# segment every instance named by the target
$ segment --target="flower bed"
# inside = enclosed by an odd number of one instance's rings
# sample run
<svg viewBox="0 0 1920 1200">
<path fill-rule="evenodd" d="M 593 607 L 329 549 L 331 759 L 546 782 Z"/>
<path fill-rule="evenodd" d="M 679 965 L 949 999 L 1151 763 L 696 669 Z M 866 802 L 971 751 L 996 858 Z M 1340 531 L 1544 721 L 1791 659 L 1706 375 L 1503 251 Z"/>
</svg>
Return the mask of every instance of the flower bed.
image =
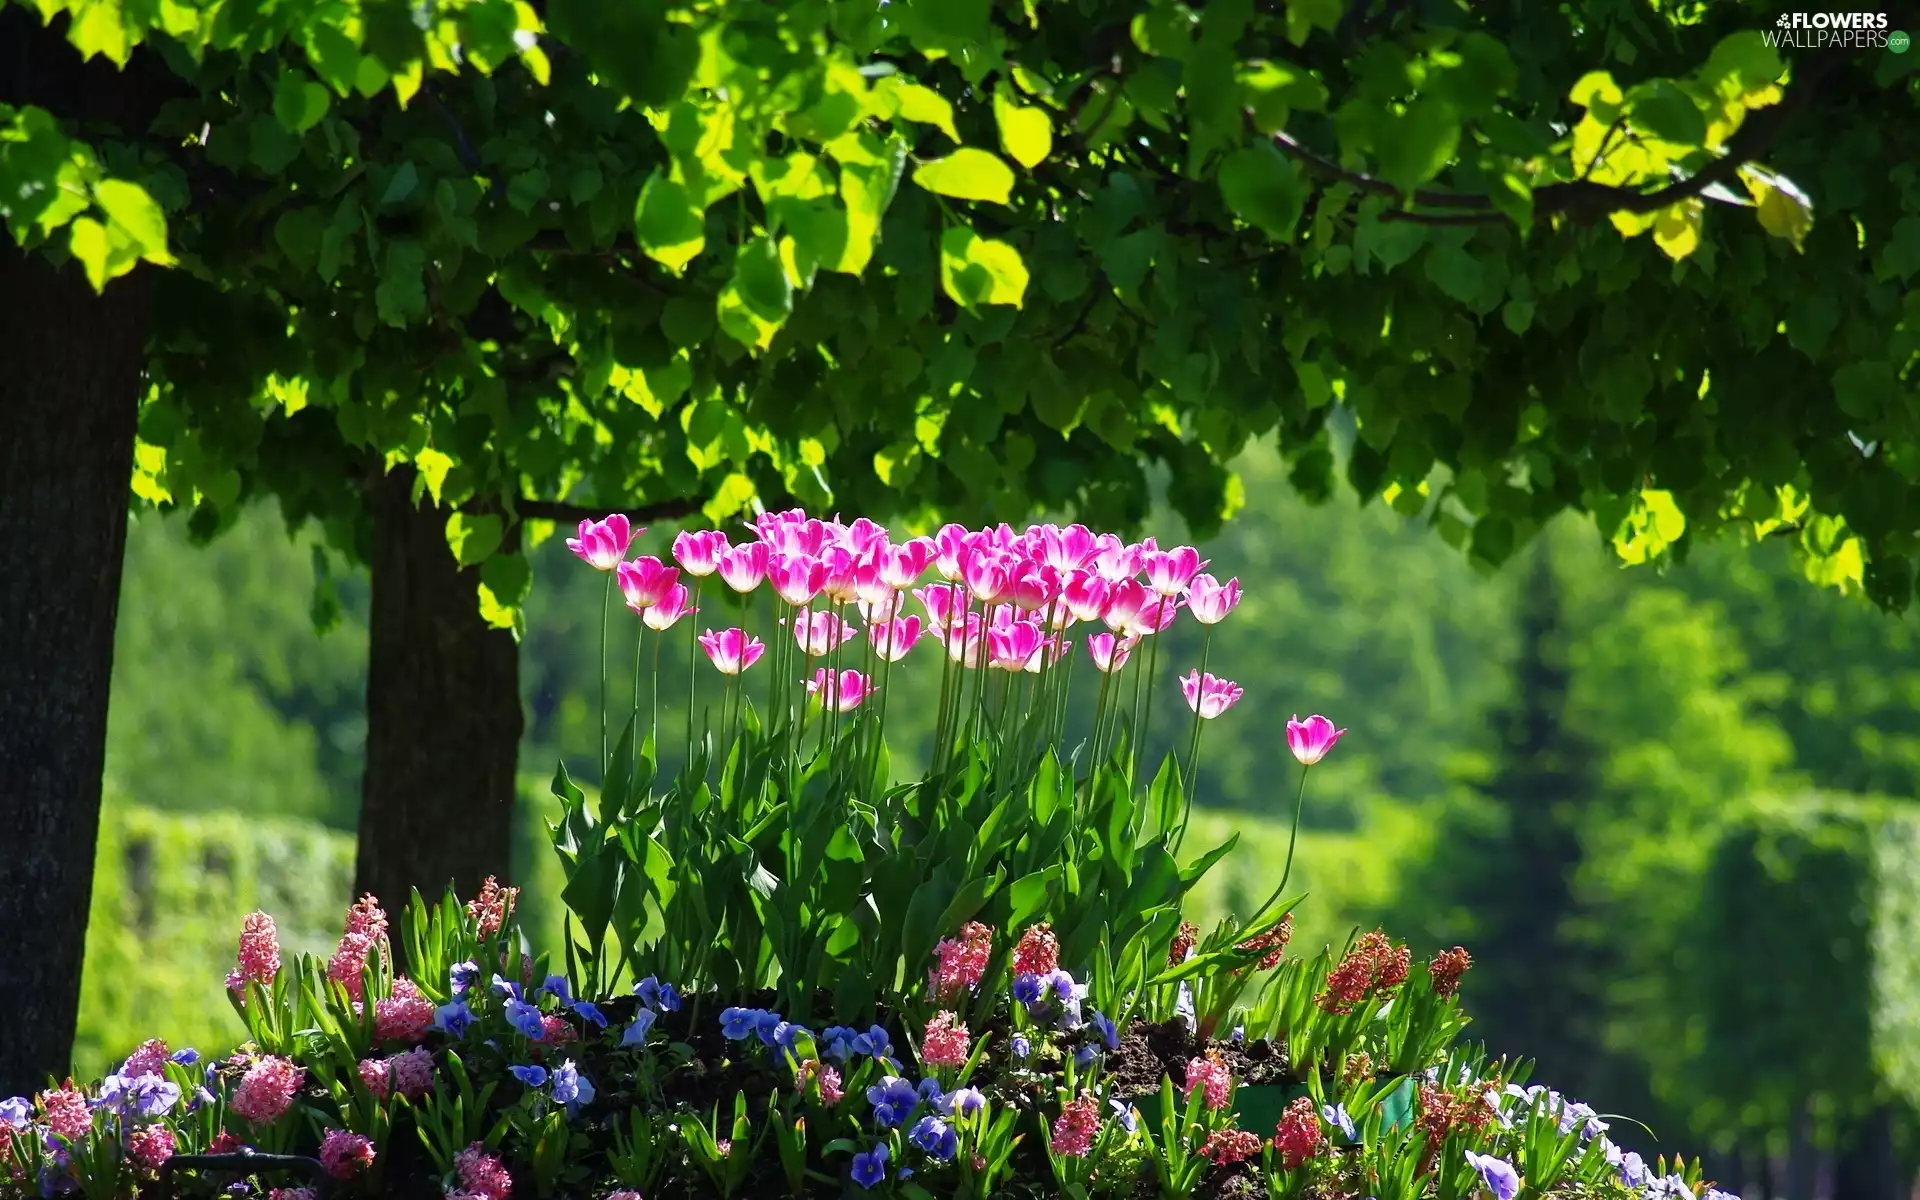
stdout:
<svg viewBox="0 0 1920 1200">
<path fill-rule="evenodd" d="M 647 644 L 695 612 L 709 575 L 762 612 L 772 645 L 741 626 L 695 634 L 721 681 L 719 712 L 666 775 L 639 707 L 604 752 L 601 792 L 593 803 L 559 770 L 554 845 L 567 872 L 568 942 L 551 953 L 527 944 L 511 887 L 408 904 L 396 927 L 372 896 L 353 905 L 333 955 L 284 961 L 270 916 L 247 918 L 227 990 L 251 1041 L 225 1062 L 148 1042 L 105 1080 L 0 1102 L 0 1175 L 17 1194 L 318 1195 L 609 1198 L 735 1195 L 1417 1197 L 1720 1197 L 1689 1163 L 1645 1162 L 1611 1142 L 1600 1115 L 1459 1044 L 1464 949 L 1421 962 L 1378 930 L 1315 954 L 1291 954 L 1290 852 L 1265 903 L 1204 933 L 1181 919 L 1182 898 L 1233 843 L 1179 866 L 1204 724 L 1233 708 L 1239 688 L 1197 666 L 1179 680 L 1189 713 L 1185 748 L 1146 780 L 1136 760 L 1158 685 L 1156 637 L 1185 611 L 1210 628 L 1238 603 L 1238 583 L 1215 581 L 1196 552 L 1058 528 L 962 530 L 896 543 L 869 521 L 843 525 L 790 513 L 763 517 L 741 547 L 715 532 L 680 535 L 675 566 L 630 553 L 625 520 L 584 524 L 571 545 L 636 611 L 636 698 Z M 932 764 L 919 781 L 893 784 L 884 737 L 889 671 L 924 639 L 943 649 Z M 1105 625 L 1085 641 L 1096 676 L 1090 734 L 1068 752 L 1062 745 L 1073 700 L 1072 625 Z M 1316 716 L 1286 723 L 1286 743 L 1299 768 L 1295 828 L 1310 773 L 1342 732 Z M 748 696 L 748 672 L 765 660 L 765 708 Z M 699 681 L 687 681 L 687 726 L 694 729 Z"/>
</svg>

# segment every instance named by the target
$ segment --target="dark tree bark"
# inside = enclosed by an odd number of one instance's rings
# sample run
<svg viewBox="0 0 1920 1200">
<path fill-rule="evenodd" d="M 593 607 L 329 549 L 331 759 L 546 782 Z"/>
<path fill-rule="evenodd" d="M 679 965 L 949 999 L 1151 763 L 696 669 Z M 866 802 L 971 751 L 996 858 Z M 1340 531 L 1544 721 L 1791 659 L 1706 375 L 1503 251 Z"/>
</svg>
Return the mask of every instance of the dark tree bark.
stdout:
<svg viewBox="0 0 1920 1200">
<path fill-rule="evenodd" d="M 1835 1165 L 1834 1195 L 1845 1200 L 1903 1200 L 1903 1187 L 1894 1143 L 1892 1112 L 1882 1105 L 1856 1124 Z"/>
<path fill-rule="evenodd" d="M 366 764 L 359 826 L 355 894 L 371 892 L 396 916 L 415 886 L 431 901 L 450 883 L 471 896 L 487 874 L 507 877 L 513 824 L 517 748 L 523 726 L 515 642 L 509 632 L 489 627 L 477 613 L 477 570 L 460 568 L 445 540 L 446 511 L 412 503 L 413 472 L 407 469 L 385 476 L 370 492 L 372 535 Z"/>
<path fill-rule="evenodd" d="M 11 999 L 6 1033 L 0 1036 L 0 1096 L 27 1092 L 66 1072 L 75 1027 L 97 835 L 112 661 L 149 293 L 144 271 L 116 282 L 97 297 L 75 264 L 56 271 L 39 255 L 23 255 L 0 236 L 0 827 L 8 841 L 0 891 L 0 990 Z"/>
<path fill-rule="evenodd" d="M 0 829 L 8 840 L 0 881 L 0 985 L 13 1007 L 0 1040 L 0 1096 L 26 1091 L 67 1070 L 76 1016 L 97 832 L 114 635 L 129 498 L 128 490 L 149 311 L 150 280 L 145 268 L 94 293 L 75 264 L 56 271 L 39 253 L 22 254 L 0 234 Z M 28 8 L 0 8 L 0 103 L 41 106 L 59 116 L 143 133 L 176 80 L 143 54 L 121 72 L 101 57 L 86 65 L 64 40 L 65 20 L 48 30 Z"/>
</svg>

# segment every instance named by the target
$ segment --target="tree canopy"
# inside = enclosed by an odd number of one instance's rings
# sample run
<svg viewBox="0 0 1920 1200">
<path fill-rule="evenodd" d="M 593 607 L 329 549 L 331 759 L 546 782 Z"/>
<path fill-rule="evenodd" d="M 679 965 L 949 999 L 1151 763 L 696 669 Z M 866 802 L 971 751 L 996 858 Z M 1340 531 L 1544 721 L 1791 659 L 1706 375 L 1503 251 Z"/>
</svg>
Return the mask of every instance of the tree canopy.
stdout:
<svg viewBox="0 0 1920 1200">
<path fill-rule="evenodd" d="M 1125 523 L 1146 511 L 1145 462 L 1171 466 L 1174 505 L 1203 533 L 1240 502 L 1224 461 L 1277 427 L 1297 487 L 1324 496 L 1334 468 L 1324 421 L 1337 402 L 1359 420 L 1347 479 L 1497 563 L 1562 508 L 1594 511 L 1628 560 L 1658 559 L 1725 525 L 1796 535 L 1814 578 L 1904 604 L 1920 507 L 1910 379 L 1920 312 L 1905 285 L 1920 265 L 1913 60 L 1880 47 L 1784 51 L 1767 43 L 1772 10 L 1757 4 L 1498 3 L 909 0 L 888 4 L 551 0 L 246 4 L 35 0 L 78 52 L 124 64 L 152 54 L 174 77 L 151 128 L 87 126 L 28 104 L 0 107 L 0 210 L 18 243 L 79 260 L 97 287 L 143 260 L 161 265 L 133 489 L 217 530 L 255 493 L 330 524 L 340 549 L 361 553 L 359 483 L 410 461 L 463 563 L 482 563 L 489 617 L 510 626 L 531 577 L 505 530 L 515 517 L 570 515 L 557 501 L 732 513 L 760 498 L 867 512 L 1017 515 L 1039 505 Z"/>
</svg>

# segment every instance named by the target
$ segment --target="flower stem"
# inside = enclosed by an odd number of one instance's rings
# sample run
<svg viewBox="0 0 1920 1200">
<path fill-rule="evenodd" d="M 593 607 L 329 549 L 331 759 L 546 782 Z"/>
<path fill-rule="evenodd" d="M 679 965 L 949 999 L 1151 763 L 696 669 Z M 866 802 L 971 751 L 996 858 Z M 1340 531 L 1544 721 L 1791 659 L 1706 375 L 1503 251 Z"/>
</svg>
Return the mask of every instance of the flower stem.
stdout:
<svg viewBox="0 0 1920 1200">
<path fill-rule="evenodd" d="M 1280 884 L 1251 920 L 1250 924 L 1258 921 L 1279 898 L 1286 886 L 1289 879 L 1303 806 L 1305 784 L 1309 768 L 1303 764 L 1296 800 L 1296 805 L 1290 834 L 1288 851 Z"/>
<path fill-rule="evenodd" d="M 699 656 L 697 613 L 690 612 L 687 617 L 689 630 L 688 693 L 686 727 L 687 760 L 689 771 L 693 761 L 695 733 L 694 723 L 697 677 L 697 660 Z M 693 608 L 698 608 L 700 591 L 704 582 L 704 577 L 695 577 Z"/>
<path fill-rule="evenodd" d="M 1146 678 L 1144 684 L 1146 694 L 1144 711 L 1135 747 L 1134 766 L 1136 776 L 1140 774 L 1145 762 L 1146 744 L 1151 721 L 1154 693 L 1157 682 L 1157 649 L 1163 633 L 1162 624 L 1167 597 L 1163 595 L 1155 609 L 1153 643 L 1149 650 Z"/>
<path fill-rule="evenodd" d="M 601 743 L 600 758 L 603 784 L 608 761 L 607 700 L 607 674 L 606 645 L 610 611 L 610 602 L 616 574 L 609 572 L 603 591 L 603 605 L 600 629 L 599 654 L 601 726 Z"/>
<path fill-rule="evenodd" d="M 1199 701 L 1204 697 L 1196 693 L 1192 726 L 1189 742 L 1187 796 L 1191 805 L 1197 783 L 1197 754 L 1201 725 Z M 1200 682 L 1200 686 L 1204 686 L 1210 643 L 1211 626 L 1204 626 L 1202 649 L 1197 677 Z"/>
</svg>

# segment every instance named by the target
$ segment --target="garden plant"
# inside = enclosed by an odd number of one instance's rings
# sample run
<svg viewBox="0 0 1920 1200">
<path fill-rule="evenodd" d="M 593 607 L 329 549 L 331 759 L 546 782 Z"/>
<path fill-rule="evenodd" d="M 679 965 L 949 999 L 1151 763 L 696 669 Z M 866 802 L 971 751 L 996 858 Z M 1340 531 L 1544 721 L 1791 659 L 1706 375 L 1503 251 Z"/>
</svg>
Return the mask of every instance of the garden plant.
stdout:
<svg viewBox="0 0 1920 1200">
<path fill-rule="evenodd" d="M 1646 1159 L 1615 1141 L 1633 1128 L 1530 1079 L 1527 1062 L 1490 1058 L 1462 1039 L 1464 948 L 1421 962 L 1380 930 L 1317 951 L 1292 947 L 1291 847 L 1260 906 L 1204 932 L 1182 918 L 1182 899 L 1234 841 L 1195 854 L 1184 846 L 1206 725 L 1234 708 L 1241 688 L 1198 665 L 1159 662 L 1157 635 L 1181 619 L 1213 627 L 1239 604 L 1238 580 L 1219 581 L 1196 551 L 1069 527 L 963 529 L 897 540 L 871 521 L 820 520 L 797 511 L 759 515 L 738 545 L 722 530 L 681 533 L 669 563 L 628 555 L 635 532 L 623 516 L 583 523 L 570 548 L 605 577 L 601 669 L 633 647 L 635 708 L 603 715 L 602 788 L 591 798 L 559 768 L 553 845 L 565 868 L 565 944 L 530 946 L 514 889 L 490 880 L 476 896 L 413 897 L 396 920 L 370 895 L 352 905 L 331 957 L 283 956 L 269 914 L 247 917 L 226 989 L 248 1041 L 226 1058 L 147 1041 L 107 1078 L 0 1101 L 0 1194 L 24 1196 L 448 1196 L 448 1200 L 783 1195 L 1374 1198 L 1656 1197 L 1727 1200 L 1686 1160 Z M 933 751 L 916 779 L 897 781 L 884 735 L 893 672 L 939 672 Z M 1295 832 L 1312 771 L 1345 732 L 1320 715 L 1285 722 Z M 698 644 L 707 663 L 663 689 L 648 652 L 669 636 Z M 1156 710 L 1186 723 L 1182 749 L 1151 770 L 1135 751 Z M 763 605 L 782 635 L 767 640 L 699 618 L 701 609 Z M 655 711 L 682 703 L 698 736 L 670 749 L 655 743 Z M 1091 734 L 1067 745 L 1066 715 L 1090 710 Z M 613 633 L 614 592 L 635 615 Z"/>
</svg>

